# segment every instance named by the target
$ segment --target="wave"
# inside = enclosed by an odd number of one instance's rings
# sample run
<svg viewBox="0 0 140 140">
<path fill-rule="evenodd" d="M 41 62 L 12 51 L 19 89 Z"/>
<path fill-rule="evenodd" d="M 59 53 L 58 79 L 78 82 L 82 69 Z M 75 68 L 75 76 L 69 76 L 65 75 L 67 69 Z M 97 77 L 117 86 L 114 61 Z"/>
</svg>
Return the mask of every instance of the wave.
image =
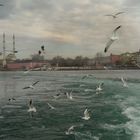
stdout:
<svg viewBox="0 0 140 140">
<path fill-rule="evenodd" d="M 134 107 L 130 106 L 130 107 L 125 108 L 125 110 L 121 113 L 124 114 L 131 120 L 127 122 L 125 126 L 127 128 L 133 132 L 133 140 L 139 140 L 140 138 L 140 111 L 139 113 L 140 108 L 136 109 L 138 108 Z M 130 133 L 130 131 L 126 131 L 129 133 Z"/>
<path fill-rule="evenodd" d="M 84 133 L 80 132 L 76 132 L 74 133 L 75 137 L 75 140 L 99 140 L 99 137 L 98 136 L 94 136 L 89 132 Z"/>
</svg>

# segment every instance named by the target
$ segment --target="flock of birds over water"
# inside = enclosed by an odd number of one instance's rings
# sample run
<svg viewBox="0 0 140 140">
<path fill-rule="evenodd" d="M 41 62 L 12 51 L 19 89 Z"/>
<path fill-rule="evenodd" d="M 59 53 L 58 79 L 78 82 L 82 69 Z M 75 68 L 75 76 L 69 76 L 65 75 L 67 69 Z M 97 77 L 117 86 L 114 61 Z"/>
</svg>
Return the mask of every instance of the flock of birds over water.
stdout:
<svg viewBox="0 0 140 140">
<path fill-rule="evenodd" d="M 54 96 L 53 94 L 53 99 L 58 100 L 62 97 L 64 97 L 64 95 L 67 99 L 72 101 L 72 99 L 73 101 L 75 97 L 73 97 L 73 90 L 69 91 L 61 92 L 57 92 Z M 30 99 L 28 105 L 28 107 L 27 112 L 28 112 L 30 117 L 32 118 L 34 116 L 33 114 L 37 112 L 37 110 L 33 103 L 33 99 Z M 84 111 L 83 109 L 83 115 L 81 115 L 81 119 L 86 120 L 84 121 L 89 121 L 87 120 L 91 119 L 91 115 L 89 110 L 87 106 Z M 41 81 L 36 80 L 38 81 L 36 81 L 22 88 L 23 90 L 27 90 L 29 89 L 34 90 L 36 85 Z M 101 94 L 103 90 L 104 83 L 102 81 L 98 86 L 97 84 L 96 90 L 95 88 L 96 94 Z M 68 135 L 74 134 L 74 128 L 79 126 L 75 125 L 72 125 L 70 128 L 67 128 L 69 129 L 65 131 L 65 134 Z M 127 88 L 129 87 L 126 81 L 122 76 L 120 79 L 122 83 L 122 86 Z M 91 74 L 86 74 L 88 75 L 84 75 L 82 78 L 81 76 L 81 80 L 88 79 L 89 77 L 93 77 L 95 75 Z M 51 104 L 47 102 L 48 107 L 52 110 L 53 110 L 57 109 Z M 10 103 L 11 102 L 15 102 L 17 100 L 15 99 L 17 98 L 13 97 L 8 99 Z M 84 86 L 81 83 L 80 87 Z M 86 92 L 86 89 L 85 90 Z"/>
<path fill-rule="evenodd" d="M 113 31 L 112 35 L 107 43 L 105 48 L 104 51 L 106 53 L 111 45 L 112 45 L 113 42 L 119 39 L 119 37 L 117 35 L 118 28 L 119 29 L 123 26 L 120 25 L 116 27 Z M 109 14 L 104 16 L 110 16 L 114 18 L 114 19 L 118 17 L 118 15 L 125 13 L 123 12 L 118 12 L 115 14 Z M 38 53 L 39 55 L 44 54 L 45 54 L 45 50 L 44 46 L 41 46 L 41 50 L 38 51 Z"/>
<path fill-rule="evenodd" d="M 106 53 L 111 45 L 112 45 L 113 42 L 119 39 L 119 37 L 117 35 L 118 28 L 119 29 L 123 26 L 120 25 L 116 27 L 113 31 L 112 35 L 107 43 L 105 48 L 104 51 Z M 104 15 L 106 16 L 110 16 L 114 18 L 114 19 L 118 17 L 117 16 L 124 13 L 125 12 L 119 12 L 117 13 L 113 15 L 114 14 Z"/>
<path fill-rule="evenodd" d="M 113 30 L 112 34 L 109 39 L 107 43 L 106 44 L 105 48 L 104 49 L 104 53 L 107 53 L 108 50 L 113 43 L 115 41 L 119 39 L 118 35 L 117 37 L 117 31 L 123 26 L 120 25 L 118 26 Z M 115 19 L 120 15 L 126 13 L 122 11 L 120 12 L 118 12 L 114 14 L 108 14 L 104 16 L 106 16 L 113 17 L 111 18 Z M 40 55 L 45 54 L 45 51 L 44 46 L 41 46 L 41 50 L 38 51 L 39 56 Z M 135 66 L 138 66 L 136 67 L 140 68 L 140 64 L 139 66 L 136 62 L 133 62 Z M 4 6 L 5 5 L 0 3 L 0 6 Z"/>
<path fill-rule="evenodd" d="M 111 45 L 114 41 L 119 39 L 117 35 L 117 30 L 121 28 L 123 26 L 120 25 L 114 29 L 112 35 L 107 43 L 105 48 L 104 51 L 106 53 Z M 108 14 L 104 16 L 108 16 L 113 17 L 113 19 L 117 18 L 118 16 L 119 15 L 125 13 L 123 12 L 118 12 L 114 14 Z M 43 51 L 43 53 L 45 53 L 44 46 L 41 46 L 41 50 L 38 51 L 38 54 L 41 55 Z M 0 6 L 5 6 L 2 4 L 0 4 Z"/>
<path fill-rule="evenodd" d="M 120 25 L 116 27 L 113 31 L 112 35 L 107 43 L 105 48 L 104 51 L 106 53 L 111 45 L 115 40 L 118 40 L 117 33 L 118 29 L 122 28 L 121 27 L 121 25 Z M 58 93 L 52 97 L 57 100 L 58 99 L 62 96 L 63 93 L 64 97 L 65 95 L 67 99 L 72 100 L 73 100 L 73 98 L 72 91 L 73 93 L 72 89 L 71 92 Z M 33 101 L 34 100 L 30 99 L 28 104 L 28 108 L 29 107 L 27 111 L 30 114 L 31 118 L 36 111 L 37 113 L 37 110 L 33 103 Z M 83 109 L 83 116 L 82 114 L 81 119 L 86 120 L 84 121 L 89 121 L 87 120 L 91 119 L 91 115 L 88 108 L 86 107 L 84 111 Z M 33 83 L 22 88 L 23 90 L 27 90 L 30 89 L 34 90 L 35 86 L 41 81 L 37 81 L 33 82 Z M 100 94 L 101 93 L 103 89 L 104 83 L 101 83 L 96 87 L 95 91 L 96 89 L 96 94 Z M 75 134 L 74 133 L 74 128 L 78 126 L 76 126 L 72 125 L 65 133 L 67 135 Z M 111 15 L 104 15 L 106 16 L 110 16 L 114 18 L 114 19 L 118 17 L 117 16 L 124 13 L 125 12 L 119 12 L 113 15 L 109 14 Z M 45 50 L 44 46 L 41 46 L 40 50 L 38 52 L 39 55 L 41 55 L 45 54 Z M 126 81 L 125 81 L 123 77 L 121 77 L 121 81 L 122 81 L 124 87 L 128 87 L 128 85 Z M 86 75 L 81 78 L 82 80 L 91 77 L 89 76 L 93 76 L 92 74 L 88 74 Z M 48 107 L 51 109 L 57 109 L 54 106 L 49 103 L 47 103 Z M 9 102 L 14 101 L 16 101 L 16 98 L 12 97 L 13 98 L 9 98 Z M 28 69 L 28 70 L 23 73 L 25 74 L 29 73 L 29 72 L 33 69 Z M 4 6 L 2 5 L 0 5 L 0 6 Z M 82 86 L 81 84 L 80 86 Z"/>
<path fill-rule="evenodd" d="M 111 45 L 112 45 L 113 42 L 119 39 L 117 35 L 117 31 L 123 26 L 120 25 L 116 27 L 113 31 L 112 35 L 107 43 L 105 48 L 104 51 L 106 53 Z M 37 111 L 36 107 L 33 105 L 33 101 L 34 100 L 30 99 L 28 104 L 29 108 L 28 108 L 27 112 L 29 112 L 31 117 L 33 117 L 33 113 L 37 112 Z M 83 116 L 80 118 L 83 119 L 86 121 L 90 119 L 91 117 L 90 113 L 89 112 L 88 108 L 86 108 L 83 112 Z M 23 90 L 32 89 L 32 91 L 35 87 L 39 82 L 40 81 L 37 81 L 27 86 L 23 87 Z M 103 89 L 103 87 L 104 83 L 100 83 L 96 88 L 96 93 L 99 94 Z M 75 126 L 74 125 L 70 127 L 65 133 L 67 135 L 73 134 Z M 72 91 L 71 92 L 67 92 L 63 93 L 66 97 L 70 100 L 73 100 Z M 115 18 L 113 19 L 117 18 L 117 16 L 124 13 L 125 12 L 119 12 L 115 14 L 109 14 L 104 16 L 109 16 Z M 45 53 L 45 51 L 44 46 L 41 46 L 41 50 L 38 51 L 39 56 L 40 55 Z M 121 77 L 121 81 L 122 81 L 124 87 L 128 87 L 128 85 L 126 81 L 125 81 L 123 77 Z M 61 93 L 57 93 L 54 97 L 56 99 L 57 99 L 63 94 Z M 47 103 L 50 109 L 54 109 L 56 108 L 49 103 Z M 87 78 L 93 75 L 89 74 L 84 76 L 81 78 L 83 79 Z M 16 98 L 13 97 L 8 99 L 10 101 L 8 102 L 15 101 L 16 101 Z M 27 73 L 31 70 L 29 70 L 24 73 Z M 5 6 L 2 4 L 0 4 L 0 6 Z"/>
</svg>

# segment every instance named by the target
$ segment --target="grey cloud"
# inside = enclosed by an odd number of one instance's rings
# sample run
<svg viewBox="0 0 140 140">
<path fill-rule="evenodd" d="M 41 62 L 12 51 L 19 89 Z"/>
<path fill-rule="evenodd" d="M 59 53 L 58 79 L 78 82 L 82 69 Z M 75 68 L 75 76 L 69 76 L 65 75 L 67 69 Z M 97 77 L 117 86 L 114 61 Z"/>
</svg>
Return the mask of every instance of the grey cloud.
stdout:
<svg viewBox="0 0 140 140">
<path fill-rule="evenodd" d="M 26 55 L 28 54 L 34 53 L 34 49 L 38 51 L 38 46 L 45 40 L 48 44 L 47 49 L 50 54 L 59 54 L 70 57 L 82 54 L 88 56 L 94 55 L 95 53 L 104 49 L 105 45 L 113 30 L 116 26 L 121 25 L 123 26 L 119 35 L 121 39 L 112 45 L 111 51 L 115 53 L 120 52 L 127 50 L 134 50 L 138 47 L 135 45 L 139 43 L 134 43 L 133 39 L 140 36 L 138 25 L 140 19 L 138 15 L 136 20 L 131 14 L 127 13 L 120 16 L 115 20 L 110 17 L 103 16 L 106 14 L 117 12 L 123 9 L 123 7 L 130 4 L 124 0 L 83 0 L 85 1 L 77 0 L 8 0 L 3 0 L 3 2 L 9 2 L 7 5 L 7 9 L 9 6 L 9 11 L 5 9 L 0 9 L 4 13 L 0 13 L 0 19 L 2 16 L 8 20 L 4 22 L 7 27 L 0 23 L 0 27 L 4 27 L 2 29 L 10 32 L 16 32 L 18 43 L 17 45 L 22 48 L 30 48 Z M 18 53 L 26 57 L 23 55 L 27 50 L 26 49 Z M 132 39 L 132 43 L 128 43 L 131 41 Z"/>
<path fill-rule="evenodd" d="M 1 0 L 1 2 L 0 3 L 4 5 L 5 6 L 1 6 L 0 9 L 0 19 L 6 19 L 10 18 L 11 15 L 14 14 L 15 11 L 14 8 L 15 10 L 16 0 Z"/>
<path fill-rule="evenodd" d="M 138 0 L 125 0 L 124 3 L 124 5 L 129 6 L 137 6 L 135 7 L 140 6 L 140 1 Z"/>
</svg>

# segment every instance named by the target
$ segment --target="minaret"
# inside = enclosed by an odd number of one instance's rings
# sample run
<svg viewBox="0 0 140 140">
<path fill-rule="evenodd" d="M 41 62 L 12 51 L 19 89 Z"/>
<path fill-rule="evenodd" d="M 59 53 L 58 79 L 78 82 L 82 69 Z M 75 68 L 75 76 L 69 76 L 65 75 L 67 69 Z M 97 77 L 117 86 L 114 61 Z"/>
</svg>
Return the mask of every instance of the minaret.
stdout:
<svg viewBox="0 0 140 140">
<path fill-rule="evenodd" d="M 5 43 L 5 33 L 3 33 L 3 67 L 6 67 L 6 56 Z"/>
<path fill-rule="evenodd" d="M 15 56 L 15 35 L 13 33 L 13 53 Z"/>
<path fill-rule="evenodd" d="M 15 54 L 19 51 L 16 51 L 15 46 L 15 35 L 13 33 L 13 56 L 12 60 L 16 60 L 16 55 Z"/>
</svg>

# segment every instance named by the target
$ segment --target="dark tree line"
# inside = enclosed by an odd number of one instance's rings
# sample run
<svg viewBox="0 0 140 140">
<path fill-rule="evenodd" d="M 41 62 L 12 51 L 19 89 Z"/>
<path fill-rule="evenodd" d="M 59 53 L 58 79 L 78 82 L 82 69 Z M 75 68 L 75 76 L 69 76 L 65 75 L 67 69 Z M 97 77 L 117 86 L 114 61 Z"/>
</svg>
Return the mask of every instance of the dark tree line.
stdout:
<svg viewBox="0 0 140 140">
<path fill-rule="evenodd" d="M 88 66 L 89 64 L 89 62 L 91 59 L 87 57 L 78 56 L 73 59 L 74 58 L 64 58 L 60 56 L 57 56 L 53 58 L 54 59 L 49 60 L 50 64 L 53 66 L 68 67 L 73 66 L 80 66 L 78 67 L 83 66 Z"/>
</svg>

